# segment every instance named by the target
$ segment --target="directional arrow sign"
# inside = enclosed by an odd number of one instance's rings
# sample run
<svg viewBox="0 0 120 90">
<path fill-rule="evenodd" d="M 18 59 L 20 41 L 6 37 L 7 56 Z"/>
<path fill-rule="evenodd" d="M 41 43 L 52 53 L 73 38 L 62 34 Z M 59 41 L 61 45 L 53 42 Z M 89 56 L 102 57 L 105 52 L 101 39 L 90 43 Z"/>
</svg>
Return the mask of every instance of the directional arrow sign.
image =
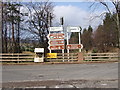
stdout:
<svg viewBox="0 0 120 90">
<path fill-rule="evenodd" d="M 48 40 L 49 39 L 48 43 L 49 45 L 48 49 L 51 50 L 59 50 L 64 49 L 64 33 L 52 33 L 48 35 L 47 36 Z"/>
<path fill-rule="evenodd" d="M 58 44 L 62 45 L 60 44 L 64 45 L 64 40 L 51 40 L 47 42 L 49 43 L 48 44 L 52 46 L 53 45 L 60 45 Z"/>
<path fill-rule="evenodd" d="M 48 49 L 51 50 L 59 50 L 64 49 L 64 45 L 56 45 L 54 46 L 48 46 Z"/>
<path fill-rule="evenodd" d="M 64 39 L 64 33 L 51 33 L 53 34 L 48 34 L 47 37 L 49 39 Z"/>
<path fill-rule="evenodd" d="M 65 46 L 67 47 L 65 48 L 70 49 L 82 49 L 83 47 L 83 45 L 81 44 L 70 44 Z"/>
</svg>

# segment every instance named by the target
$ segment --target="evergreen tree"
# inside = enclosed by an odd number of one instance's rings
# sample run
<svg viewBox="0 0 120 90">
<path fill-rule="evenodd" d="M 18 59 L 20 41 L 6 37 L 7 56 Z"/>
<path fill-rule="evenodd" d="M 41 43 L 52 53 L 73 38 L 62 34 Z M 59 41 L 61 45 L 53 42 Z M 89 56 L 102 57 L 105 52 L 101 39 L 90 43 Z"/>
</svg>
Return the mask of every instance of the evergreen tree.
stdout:
<svg viewBox="0 0 120 90">
<path fill-rule="evenodd" d="M 99 26 L 94 34 L 94 39 L 96 46 L 100 52 L 106 52 L 111 51 L 109 50 L 113 47 L 117 47 L 116 46 L 118 42 L 118 33 L 117 35 L 118 32 L 117 27 L 114 20 L 113 19 L 114 15 L 112 15 L 108 13 L 107 13 L 104 20 L 103 21 L 103 25 L 101 25 Z"/>
<path fill-rule="evenodd" d="M 72 32 L 71 36 L 69 42 L 70 40 L 70 44 L 78 44 L 79 42 L 79 37 L 78 32 Z"/>
<path fill-rule="evenodd" d="M 87 29 L 85 29 L 83 30 L 82 39 L 82 43 L 84 47 L 85 50 L 87 51 L 92 49 L 93 45 L 93 40 L 92 33 L 93 35 L 93 30 L 91 26 L 89 26 L 87 31 Z"/>
</svg>

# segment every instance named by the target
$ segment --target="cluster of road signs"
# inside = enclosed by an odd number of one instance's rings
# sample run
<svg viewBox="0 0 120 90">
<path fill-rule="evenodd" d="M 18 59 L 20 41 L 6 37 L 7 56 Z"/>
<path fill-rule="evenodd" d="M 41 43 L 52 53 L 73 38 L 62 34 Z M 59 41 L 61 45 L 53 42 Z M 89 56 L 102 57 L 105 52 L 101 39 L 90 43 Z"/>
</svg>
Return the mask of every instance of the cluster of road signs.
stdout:
<svg viewBox="0 0 120 90">
<path fill-rule="evenodd" d="M 51 50 L 61 50 L 65 49 L 64 40 L 65 36 L 64 33 L 53 33 L 49 33 L 47 37 L 49 39 L 48 44 L 49 44 L 48 49 Z M 83 45 L 81 44 L 70 44 L 66 45 L 66 48 L 69 49 L 82 49 L 83 47 Z M 67 32 L 80 32 L 80 28 L 78 27 L 67 27 Z M 49 30 L 50 32 L 53 31 L 54 32 L 59 31 L 63 32 L 63 27 L 50 27 Z"/>
<path fill-rule="evenodd" d="M 68 44 L 70 45 L 66 45 L 66 49 L 82 49 L 83 47 L 83 45 L 81 44 Z M 63 45 L 55 45 L 51 46 L 48 46 L 48 49 L 51 50 L 60 50 L 65 49 L 65 46 Z"/>
<path fill-rule="evenodd" d="M 49 35 L 47 36 L 49 40 L 48 43 L 49 44 L 48 49 L 51 50 L 60 50 L 64 49 L 64 33 L 49 33 L 51 34 L 47 34 Z M 48 30 L 53 31 L 55 32 L 56 31 L 63 31 L 63 28 L 61 27 L 50 27 L 51 28 Z"/>
</svg>

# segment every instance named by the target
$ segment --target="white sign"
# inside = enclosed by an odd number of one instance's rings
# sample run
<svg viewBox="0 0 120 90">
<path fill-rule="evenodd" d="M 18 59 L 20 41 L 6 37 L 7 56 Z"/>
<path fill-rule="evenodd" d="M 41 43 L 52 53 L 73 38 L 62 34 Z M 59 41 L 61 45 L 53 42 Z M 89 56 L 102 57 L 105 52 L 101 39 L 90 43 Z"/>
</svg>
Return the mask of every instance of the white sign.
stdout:
<svg viewBox="0 0 120 90">
<path fill-rule="evenodd" d="M 80 27 L 67 27 L 67 32 L 80 32 Z"/>
<path fill-rule="evenodd" d="M 49 31 L 63 31 L 63 27 L 49 27 Z"/>
<path fill-rule="evenodd" d="M 40 52 L 44 53 L 44 48 L 35 48 L 34 52 Z"/>
</svg>

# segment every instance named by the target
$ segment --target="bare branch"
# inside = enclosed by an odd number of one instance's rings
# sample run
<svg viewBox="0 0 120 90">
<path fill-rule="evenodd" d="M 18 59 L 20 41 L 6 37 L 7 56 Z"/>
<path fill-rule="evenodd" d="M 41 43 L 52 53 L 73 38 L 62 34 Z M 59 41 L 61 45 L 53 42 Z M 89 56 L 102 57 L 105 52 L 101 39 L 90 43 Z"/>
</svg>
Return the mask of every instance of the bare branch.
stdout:
<svg viewBox="0 0 120 90">
<path fill-rule="evenodd" d="M 102 16 L 106 14 L 106 12 L 103 13 L 102 13 L 98 16 L 96 16 L 92 17 L 90 21 L 95 20 L 93 19 L 100 18 Z"/>
<path fill-rule="evenodd" d="M 112 14 L 108 6 L 105 2 L 99 2 L 102 4 L 107 8 L 108 12 L 112 15 Z"/>
</svg>

